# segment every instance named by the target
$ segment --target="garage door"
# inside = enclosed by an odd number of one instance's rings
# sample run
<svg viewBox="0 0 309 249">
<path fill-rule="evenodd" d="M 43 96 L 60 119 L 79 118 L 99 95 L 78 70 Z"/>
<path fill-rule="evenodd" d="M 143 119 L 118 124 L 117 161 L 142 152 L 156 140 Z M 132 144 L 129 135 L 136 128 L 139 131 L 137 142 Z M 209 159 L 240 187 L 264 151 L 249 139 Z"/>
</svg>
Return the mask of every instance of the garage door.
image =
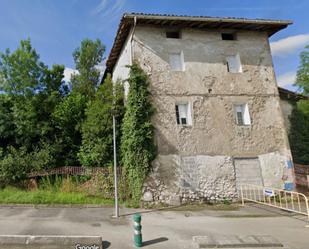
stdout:
<svg viewBox="0 0 309 249">
<path fill-rule="evenodd" d="M 236 176 L 236 184 L 238 191 L 240 188 L 240 184 L 250 184 L 263 186 L 263 179 L 262 177 L 260 164 L 258 158 L 249 158 L 251 159 L 246 158 L 242 159 L 234 159 L 235 170 Z"/>
</svg>

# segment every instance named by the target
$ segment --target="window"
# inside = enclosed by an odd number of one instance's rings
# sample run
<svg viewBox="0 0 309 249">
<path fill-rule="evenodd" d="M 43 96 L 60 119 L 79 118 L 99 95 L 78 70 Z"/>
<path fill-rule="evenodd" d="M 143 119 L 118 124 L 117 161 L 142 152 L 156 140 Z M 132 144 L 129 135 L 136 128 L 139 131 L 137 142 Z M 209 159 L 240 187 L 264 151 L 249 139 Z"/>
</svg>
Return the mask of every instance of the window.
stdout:
<svg viewBox="0 0 309 249">
<path fill-rule="evenodd" d="M 170 53 L 169 56 L 169 61 L 171 68 L 171 70 L 176 71 L 184 71 L 184 59 L 183 52 L 179 52 L 181 53 Z"/>
<path fill-rule="evenodd" d="M 166 31 L 166 38 L 179 39 L 181 39 L 181 36 L 180 31 Z"/>
<path fill-rule="evenodd" d="M 246 125 L 251 125 L 250 115 L 249 112 L 248 105 L 246 104 L 238 104 L 234 106 L 235 112 L 236 124 L 241 126 Z"/>
<path fill-rule="evenodd" d="M 227 67 L 228 72 L 235 73 L 241 73 L 242 71 L 242 67 L 239 54 L 235 55 L 226 57 Z"/>
<path fill-rule="evenodd" d="M 234 33 L 221 33 L 222 40 L 236 40 L 236 34 Z"/>
<path fill-rule="evenodd" d="M 177 124 L 184 125 L 191 125 L 192 123 L 191 116 L 190 105 L 187 103 L 184 103 L 180 104 L 176 104 L 175 106 L 176 110 L 176 114 Z"/>
</svg>

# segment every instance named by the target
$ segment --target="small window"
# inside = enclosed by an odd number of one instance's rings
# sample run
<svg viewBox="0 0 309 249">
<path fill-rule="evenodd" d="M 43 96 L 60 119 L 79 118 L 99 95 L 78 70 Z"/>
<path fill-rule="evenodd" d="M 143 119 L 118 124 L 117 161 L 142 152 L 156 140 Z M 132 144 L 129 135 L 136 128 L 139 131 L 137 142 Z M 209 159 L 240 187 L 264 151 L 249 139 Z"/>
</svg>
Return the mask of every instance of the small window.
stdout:
<svg viewBox="0 0 309 249">
<path fill-rule="evenodd" d="M 242 73 L 242 67 L 239 54 L 236 54 L 238 55 L 230 56 L 226 57 L 227 67 L 228 72 L 235 73 Z"/>
<path fill-rule="evenodd" d="M 188 103 L 184 103 L 186 104 L 177 104 L 175 105 L 176 111 L 176 116 L 177 124 L 182 125 L 190 125 L 192 124 L 191 115 L 190 107 Z"/>
<path fill-rule="evenodd" d="M 166 38 L 179 39 L 181 39 L 181 36 L 180 31 L 166 31 Z"/>
<path fill-rule="evenodd" d="M 222 40 L 236 40 L 236 34 L 234 33 L 221 33 Z"/>
<path fill-rule="evenodd" d="M 236 124 L 241 126 L 246 125 L 251 125 L 250 115 L 249 112 L 248 105 L 246 104 L 242 104 L 238 105 L 235 105 L 234 108 L 235 112 Z"/>
<path fill-rule="evenodd" d="M 169 56 L 169 61 L 171 69 L 171 70 L 176 71 L 184 71 L 184 57 L 182 52 L 178 53 L 170 53 Z"/>
</svg>

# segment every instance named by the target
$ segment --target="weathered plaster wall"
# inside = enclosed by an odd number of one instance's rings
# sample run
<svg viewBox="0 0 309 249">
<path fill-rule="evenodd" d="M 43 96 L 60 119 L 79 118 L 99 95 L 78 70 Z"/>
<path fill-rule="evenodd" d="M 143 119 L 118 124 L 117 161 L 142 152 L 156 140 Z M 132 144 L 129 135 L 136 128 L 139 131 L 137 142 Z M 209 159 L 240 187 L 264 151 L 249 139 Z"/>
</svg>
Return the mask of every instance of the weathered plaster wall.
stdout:
<svg viewBox="0 0 309 249">
<path fill-rule="evenodd" d="M 290 157 L 290 153 L 271 57 L 267 34 L 247 31 L 237 31 L 237 41 L 222 41 L 220 32 L 214 31 L 182 30 L 182 39 L 165 39 L 165 29 L 137 26 L 134 35 L 133 56 L 150 76 L 151 82 L 150 88 L 156 110 L 153 120 L 155 127 L 155 139 L 158 146 L 159 155 L 154 162 L 154 172 L 150 175 L 145 187 L 145 200 L 159 202 L 178 203 L 182 201 L 199 200 L 212 200 L 232 199 L 236 197 L 235 173 L 233 162 L 233 157 L 259 157 L 265 185 L 270 186 L 282 187 L 285 163 Z M 192 126 L 185 126 L 177 125 L 175 114 L 175 102 L 186 101 L 190 102 L 192 117 Z M 248 126 L 236 126 L 233 105 L 238 103 L 248 103 L 252 124 Z M 185 72 L 176 72 L 170 70 L 168 54 L 182 51 L 184 55 L 185 67 Z M 231 73 L 227 72 L 226 56 L 233 55 L 239 53 L 244 73 Z"/>
<path fill-rule="evenodd" d="M 290 101 L 283 99 L 281 99 L 280 102 L 281 109 L 283 114 L 285 126 L 287 128 L 287 132 L 290 128 L 290 120 L 289 120 L 291 113 L 292 115 L 293 108 L 294 108 L 292 103 Z"/>
<path fill-rule="evenodd" d="M 113 82 L 115 82 L 119 80 L 124 81 L 129 77 L 129 74 L 130 70 L 128 66 L 128 65 L 132 65 L 132 36 L 133 32 L 131 31 L 125 42 L 125 43 L 118 59 L 115 66 L 112 74 L 112 78 Z M 129 88 L 128 83 L 123 81 L 124 85 L 125 95 L 127 95 Z"/>
</svg>

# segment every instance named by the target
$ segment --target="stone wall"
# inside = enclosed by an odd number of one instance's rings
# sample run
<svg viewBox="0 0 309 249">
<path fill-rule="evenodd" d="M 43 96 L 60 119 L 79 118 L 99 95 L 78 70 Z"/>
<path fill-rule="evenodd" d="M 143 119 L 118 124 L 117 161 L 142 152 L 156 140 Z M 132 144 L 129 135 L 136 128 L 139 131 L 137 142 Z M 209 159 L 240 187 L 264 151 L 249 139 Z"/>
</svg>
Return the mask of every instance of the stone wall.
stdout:
<svg viewBox="0 0 309 249">
<path fill-rule="evenodd" d="M 203 202 L 213 202 L 227 200 L 233 200 L 237 197 L 235 176 L 232 158 L 223 156 L 206 156 L 202 155 L 198 156 L 188 156 L 182 157 L 178 155 L 159 155 L 153 164 L 153 171 L 146 181 L 144 192 L 144 200 L 153 202 L 157 204 L 161 202 L 176 205 L 183 203 L 196 201 Z"/>
</svg>

